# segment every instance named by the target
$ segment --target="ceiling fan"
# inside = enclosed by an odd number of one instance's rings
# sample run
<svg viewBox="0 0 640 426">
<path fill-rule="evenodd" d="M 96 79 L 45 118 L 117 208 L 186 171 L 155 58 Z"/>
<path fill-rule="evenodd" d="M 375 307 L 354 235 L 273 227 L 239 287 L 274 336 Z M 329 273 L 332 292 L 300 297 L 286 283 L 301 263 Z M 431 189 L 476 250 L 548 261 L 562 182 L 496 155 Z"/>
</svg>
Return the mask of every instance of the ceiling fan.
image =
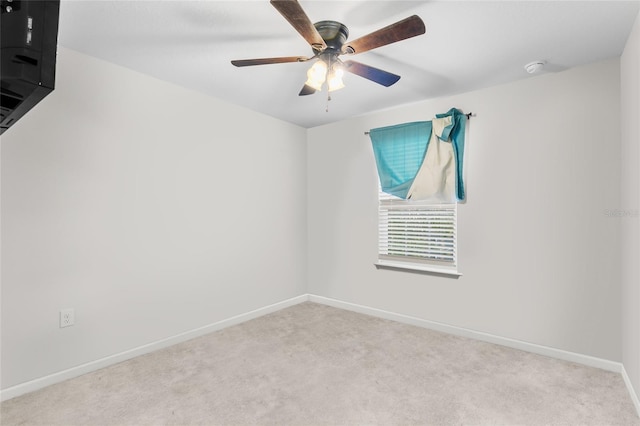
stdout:
<svg viewBox="0 0 640 426">
<path fill-rule="evenodd" d="M 386 87 L 391 86 L 399 80 L 401 76 L 351 60 L 343 61 L 338 56 L 345 55 L 351 55 L 363 52 L 426 33 L 425 25 L 421 18 L 416 15 L 407 18 L 352 41 L 346 42 L 349 34 L 348 28 L 344 24 L 334 21 L 320 21 L 313 25 L 297 0 L 271 0 L 269 1 L 310 45 L 314 53 L 311 57 L 295 56 L 237 60 L 230 61 L 234 66 L 240 67 L 281 63 L 302 62 L 318 59 L 306 74 L 308 78 L 299 94 L 301 96 L 312 94 L 322 89 L 323 84 L 327 81 L 328 91 L 338 90 L 343 87 L 342 77 L 345 71 L 358 75 Z"/>
</svg>

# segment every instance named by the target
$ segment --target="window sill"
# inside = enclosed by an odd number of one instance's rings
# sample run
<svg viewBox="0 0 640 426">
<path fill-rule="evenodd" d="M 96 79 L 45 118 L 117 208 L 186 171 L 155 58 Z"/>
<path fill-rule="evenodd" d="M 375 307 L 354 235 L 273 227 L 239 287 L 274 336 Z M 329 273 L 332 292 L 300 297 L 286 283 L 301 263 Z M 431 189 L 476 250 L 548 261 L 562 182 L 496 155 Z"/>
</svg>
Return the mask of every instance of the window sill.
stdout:
<svg viewBox="0 0 640 426">
<path fill-rule="evenodd" d="M 375 264 L 376 268 L 404 270 L 451 277 L 452 278 L 457 278 L 464 275 L 455 270 L 434 266 L 419 264 L 413 264 L 401 262 L 397 262 L 382 260 L 378 260 Z"/>
</svg>

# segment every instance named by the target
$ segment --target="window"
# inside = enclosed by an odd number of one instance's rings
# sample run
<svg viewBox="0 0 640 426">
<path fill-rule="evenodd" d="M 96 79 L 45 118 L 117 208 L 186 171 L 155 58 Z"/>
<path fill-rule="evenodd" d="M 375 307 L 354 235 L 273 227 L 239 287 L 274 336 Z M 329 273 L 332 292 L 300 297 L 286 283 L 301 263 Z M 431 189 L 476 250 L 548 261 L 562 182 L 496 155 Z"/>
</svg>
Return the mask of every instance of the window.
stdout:
<svg viewBox="0 0 640 426">
<path fill-rule="evenodd" d="M 432 204 L 428 202 L 404 200 L 385 193 L 379 190 L 379 206 L 378 265 L 383 266 L 411 269 L 458 275 L 457 270 L 457 243 L 456 239 L 457 217 L 457 204 Z"/>
<path fill-rule="evenodd" d="M 460 275 L 457 271 L 457 202 L 465 199 L 463 179 L 463 163 L 466 115 L 452 107 L 446 114 L 437 114 L 432 121 L 418 121 L 371 129 L 369 132 L 379 178 L 379 210 L 378 265 L 395 268 L 412 269 L 452 275 Z"/>
</svg>

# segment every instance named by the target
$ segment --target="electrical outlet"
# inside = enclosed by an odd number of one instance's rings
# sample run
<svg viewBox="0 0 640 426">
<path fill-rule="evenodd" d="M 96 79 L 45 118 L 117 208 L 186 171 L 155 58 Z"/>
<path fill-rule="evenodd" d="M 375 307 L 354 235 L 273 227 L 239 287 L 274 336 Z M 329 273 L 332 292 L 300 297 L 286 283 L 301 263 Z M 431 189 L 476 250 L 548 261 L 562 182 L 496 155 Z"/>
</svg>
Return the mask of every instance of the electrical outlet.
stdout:
<svg viewBox="0 0 640 426">
<path fill-rule="evenodd" d="M 66 309 L 61 309 L 60 312 L 60 328 L 68 327 L 74 325 L 75 321 L 75 315 L 74 310 L 73 308 L 70 308 Z"/>
</svg>

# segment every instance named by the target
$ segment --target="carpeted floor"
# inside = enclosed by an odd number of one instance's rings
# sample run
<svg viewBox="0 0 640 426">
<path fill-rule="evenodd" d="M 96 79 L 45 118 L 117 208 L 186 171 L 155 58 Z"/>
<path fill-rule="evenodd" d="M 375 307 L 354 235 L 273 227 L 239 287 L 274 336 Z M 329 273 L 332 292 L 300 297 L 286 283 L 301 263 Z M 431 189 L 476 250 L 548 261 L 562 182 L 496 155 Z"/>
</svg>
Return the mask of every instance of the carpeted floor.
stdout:
<svg viewBox="0 0 640 426">
<path fill-rule="evenodd" d="M 304 303 L 221 331 L 115 365 L 2 403 L 2 425 L 161 425 L 168 424 L 239 425 L 266 424 L 291 425 L 413 425 L 640 425 L 621 375 L 478 341 L 462 338 L 312 303 Z"/>
</svg>

